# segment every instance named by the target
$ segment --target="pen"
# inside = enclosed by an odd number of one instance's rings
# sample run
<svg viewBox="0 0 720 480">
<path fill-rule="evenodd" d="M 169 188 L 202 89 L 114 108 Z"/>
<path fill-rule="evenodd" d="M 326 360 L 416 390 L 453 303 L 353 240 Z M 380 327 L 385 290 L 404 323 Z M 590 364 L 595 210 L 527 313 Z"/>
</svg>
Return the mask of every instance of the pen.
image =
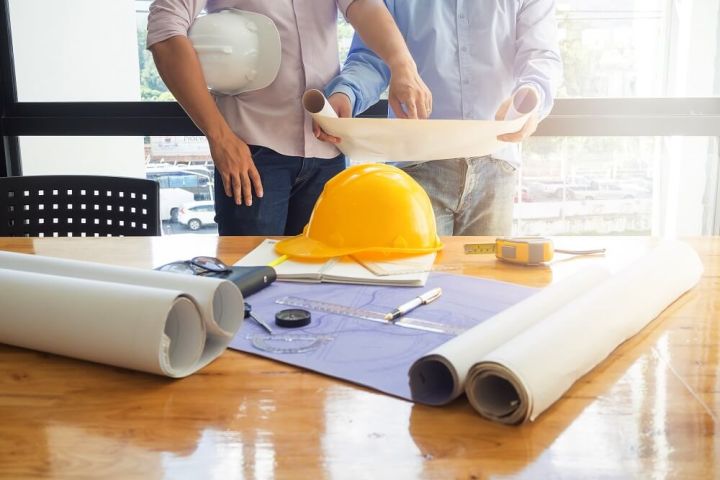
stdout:
<svg viewBox="0 0 720 480">
<path fill-rule="evenodd" d="M 399 306 L 389 313 L 385 315 L 385 319 L 389 321 L 393 321 L 420 306 L 432 302 L 441 296 L 442 292 L 442 288 L 435 288 Z"/>
<path fill-rule="evenodd" d="M 284 255 L 283 255 L 279 257 L 268 263 L 268 266 L 273 267 L 274 267 L 282 263 L 288 259 L 288 256 Z"/>
</svg>

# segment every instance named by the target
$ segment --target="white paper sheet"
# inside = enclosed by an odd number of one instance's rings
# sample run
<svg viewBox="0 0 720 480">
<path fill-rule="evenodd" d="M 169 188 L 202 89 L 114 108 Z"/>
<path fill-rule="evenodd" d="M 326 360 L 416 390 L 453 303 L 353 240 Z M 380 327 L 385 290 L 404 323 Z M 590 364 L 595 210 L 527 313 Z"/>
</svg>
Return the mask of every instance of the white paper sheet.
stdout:
<svg viewBox="0 0 720 480">
<path fill-rule="evenodd" d="M 471 404 L 481 415 L 498 422 L 513 424 L 535 419 L 558 399 L 582 376 L 603 360 L 620 344 L 637 333 L 674 301 L 698 282 L 703 269 L 695 250 L 683 243 L 667 241 L 661 243 L 649 253 L 618 273 L 611 275 L 601 270 L 586 270 L 535 295 L 436 349 L 416 362 L 410 370 L 410 383 L 414 400 L 437 405 L 447 403 L 460 394 L 465 379 L 464 390 Z"/>
<path fill-rule="evenodd" d="M 351 118 L 338 118 L 320 90 L 308 90 L 303 97 L 303 105 L 306 110 L 328 134 L 342 138 L 342 142 L 336 146 L 347 156 L 355 162 L 427 161 L 463 157 L 481 156 L 491 154 L 506 144 L 497 140 L 498 135 L 515 132 L 522 128 L 530 112 L 513 119 L 500 121 L 488 120 L 434 120 Z"/>
<path fill-rule="evenodd" d="M 422 286 L 426 283 L 437 253 L 433 252 L 428 254 L 404 257 L 404 259 L 396 259 L 392 262 L 378 262 L 367 260 L 360 261 L 350 256 L 318 261 L 294 258 L 285 260 L 274 266 L 279 281 L 289 281 L 313 283 L 340 283 L 366 285 L 381 285 Z M 274 250 L 278 240 L 266 239 L 254 249 L 234 264 L 238 266 L 250 266 L 267 265 L 279 258 L 279 254 Z M 381 269 L 385 267 L 382 275 L 373 272 L 377 269 Z"/>
<path fill-rule="evenodd" d="M 232 282 L 224 280 L 6 252 L 0 252 L 0 309 L 3 313 L 0 323 L 0 342 L 102 363 L 174 377 L 186 376 L 203 367 L 222 353 L 241 325 L 244 314 L 242 294 Z"/>
</svg>

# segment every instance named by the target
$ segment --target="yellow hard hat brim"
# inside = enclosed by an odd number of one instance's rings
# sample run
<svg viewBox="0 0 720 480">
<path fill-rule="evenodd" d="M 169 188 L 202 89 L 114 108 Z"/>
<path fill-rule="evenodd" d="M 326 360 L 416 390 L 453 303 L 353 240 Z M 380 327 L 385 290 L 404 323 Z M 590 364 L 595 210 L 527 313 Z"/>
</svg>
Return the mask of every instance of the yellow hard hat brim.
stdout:
<svg viewBox="0 0 720 480">
<path fill-rule="evenodd" d="M 389 255 L 415 255 L 431 253 L 441 250 L 443 246 L 442 242 L 438 239 L 433 247 L 425 248 L 403 248 L 381 247 L 334 247 L 330 246 L 301 234 L 301 235 L 280 241 L 274 246 L 277 253 L 291 257 L 314 259 L 322 259 L 347 255 L 366 253 L 375 253 Z"/>
</svg>

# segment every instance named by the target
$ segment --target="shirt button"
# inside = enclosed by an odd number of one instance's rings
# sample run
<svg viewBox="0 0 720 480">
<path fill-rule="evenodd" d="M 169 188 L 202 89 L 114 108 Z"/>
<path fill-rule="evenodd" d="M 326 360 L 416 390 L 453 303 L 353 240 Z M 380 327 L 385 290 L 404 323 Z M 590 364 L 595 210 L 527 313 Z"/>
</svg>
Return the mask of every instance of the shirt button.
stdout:
<svg viewBox="0 0 720 480">
<path fill-rule="evenodd" d="M 467 50 L 468 50 L 466 46 L 463 46 L 461 49 L 462 52 L 467 52 Z"/>
<path fill-rule="evenodd" d="M 459 14 L 458 18 L 461 19 L 461 20 L 465 18 L 464 14 L 460 13 L 462 14 Z"/>
<path fill-rule="evenodd" d="M 467 85 L 468 83 L 469 85 L 469 81 L 468 79 L 464 79 L 463 82 L 463 84 Z"/>
</svg>

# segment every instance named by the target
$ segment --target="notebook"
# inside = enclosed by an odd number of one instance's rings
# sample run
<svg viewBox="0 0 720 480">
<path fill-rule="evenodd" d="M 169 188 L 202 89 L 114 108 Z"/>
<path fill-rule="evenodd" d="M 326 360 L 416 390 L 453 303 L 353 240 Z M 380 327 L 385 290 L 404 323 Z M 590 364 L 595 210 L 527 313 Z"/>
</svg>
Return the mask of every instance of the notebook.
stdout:
<svg viewBox="0 0 720 480">
<path fill-rule="evenodd" d="M 327 260 L 314 261 L 295 259 L 287 259 L 275 265 L 278 281 L 289 281 L 315 283 L 339 283 L 371 285 L 420 286 L 425 285 L 436 256 L 434 252 L 429 254 L 377 261 L 362 260 L 362 264 L 351 256 L 338 257 Z M 235 266 L 254 266 L 267 265 L 277 260 L 281 256 L 274 250 L 278 240 L 266 239 L 257 247 L 237 262 Z"/>
</svg>

